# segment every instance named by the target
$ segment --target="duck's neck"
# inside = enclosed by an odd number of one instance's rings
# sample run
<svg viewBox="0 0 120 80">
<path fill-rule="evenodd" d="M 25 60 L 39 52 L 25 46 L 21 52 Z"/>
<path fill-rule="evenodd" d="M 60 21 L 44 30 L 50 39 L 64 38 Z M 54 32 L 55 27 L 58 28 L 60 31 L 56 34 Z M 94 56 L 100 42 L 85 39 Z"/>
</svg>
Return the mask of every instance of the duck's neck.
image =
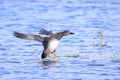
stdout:
<svg viewBox="0 0 120 80">
<path fill-rule="evenodd" d="M 58 40 L 59 40 L 65 35 L 61 32 L 54 34 L 54 37 Z"/>
</svg>

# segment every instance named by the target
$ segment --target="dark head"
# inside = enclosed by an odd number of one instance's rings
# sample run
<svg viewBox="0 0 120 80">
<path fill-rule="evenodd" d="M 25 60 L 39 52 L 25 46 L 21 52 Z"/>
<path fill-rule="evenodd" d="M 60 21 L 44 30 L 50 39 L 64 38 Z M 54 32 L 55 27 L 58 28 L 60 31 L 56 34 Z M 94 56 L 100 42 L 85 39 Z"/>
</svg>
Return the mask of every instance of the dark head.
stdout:
<svg viewBox="0 0 120 80">
<path fill-rule="evenodd" d="M 70 30 L 66 30 L 62 32 L 64 36 L 70 35 L 75 33 L 68 31 Z"/>
</svg>

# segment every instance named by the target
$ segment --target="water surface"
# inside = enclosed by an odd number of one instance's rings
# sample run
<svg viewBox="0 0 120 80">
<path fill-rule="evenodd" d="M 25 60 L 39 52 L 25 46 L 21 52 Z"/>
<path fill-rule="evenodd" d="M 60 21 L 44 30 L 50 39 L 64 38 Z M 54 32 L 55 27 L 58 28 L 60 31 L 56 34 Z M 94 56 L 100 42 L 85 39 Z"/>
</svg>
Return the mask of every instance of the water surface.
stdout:
<svg viewBox="0 0 120 80">
<path fill-rule="evenodd" d="M 0 3 L 0 79 L 3 80 L 44 80 L 42 79 L 49 80 L 120 80 L 120 44 L 119 46 L 120 38 L 120 0 L 93 0 L 95 1 L 87 0 L 31 0 L 1 0 Z M 37 34 L 41 28 L 48 29 L 46 30 L 51 30 L 55 33 L 65 30 L 70 30 L 75 33 L 75 35 L 71 35 L 63 38 L 56 52 L 62 57 L 58 59 L 51 59 L 41 60 L 38 55 L 41 54 L 43 49 L 41 43 L 34 41 L 22 40 L 14 37 L 12 33 L 15 31 L 27 33 L 33 33 Z M 70 57 L 66 57 L 65 54 L 70 55 L 78 54 L 80 56 L 76 58 Z M 108 42 L 107 46 L 103 46 L 97 45 L 101 40 L 102 37 L 102 43 Z M 103 35 L 103 37 L 98 34 L 100 31 Z"/>
</svg>

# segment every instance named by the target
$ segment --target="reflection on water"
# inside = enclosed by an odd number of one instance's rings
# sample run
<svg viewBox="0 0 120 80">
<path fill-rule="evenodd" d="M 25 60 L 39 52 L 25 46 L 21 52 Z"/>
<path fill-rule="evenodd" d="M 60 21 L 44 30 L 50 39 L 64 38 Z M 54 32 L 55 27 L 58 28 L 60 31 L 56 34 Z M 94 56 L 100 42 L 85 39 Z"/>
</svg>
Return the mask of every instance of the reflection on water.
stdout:
<svg viewBox="0 0 120 80">
<path fill-rule="evenodd" d="M 24 2 L 21 0 L 0 0 L 0 80 L 120 80 L 120 44 L 119 46 L 120 38 L 120 0 L 24 0 Z M 26 33 L 33 33 L 37 34 L 41 28 L 48 29 L 46 30 L 51 30 L 54 32 L 60 32 L 64 30 L 69 30 L 77 33 L 73 36 L 68 36 L 63 38 L 56 51 L 61 57 L 57 60 L 55 59 L 51 59 L 39 60 L 38 56 L 39 51 L 41 54 L 43 47 L 41 43 L 34 41 L 21 40 L 14 37 L 12 33 L 15 31 L 20 31 Z"/>
<path fill-rule="evenodd" d="M 47 66 L 59 66 L 61 64 L 56 60 L 42 60 L 41 63 L 42 65 Z"/>
<path fill-rule="evenodd" d="M 31 62 L 33 61 L 29 62 L 24 62 L 12 61 L 6 61 L 10 63 L 15 63 L 23 65 L 27 65 L 31 66 L 35 65 L 46 66 L 59 66 L 60 64 L 61 63 L 57 60 L 43 59 L 45 60 L 42 60 L 38 62 Z"/>
</svg>

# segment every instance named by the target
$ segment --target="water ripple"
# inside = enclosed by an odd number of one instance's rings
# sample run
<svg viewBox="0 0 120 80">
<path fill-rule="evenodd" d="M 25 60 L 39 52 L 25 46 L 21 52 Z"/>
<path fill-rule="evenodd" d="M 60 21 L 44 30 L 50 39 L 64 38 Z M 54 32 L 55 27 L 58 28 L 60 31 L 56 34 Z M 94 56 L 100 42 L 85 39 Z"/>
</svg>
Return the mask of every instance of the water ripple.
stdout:
<svg viewBox="0 0 120 80">
<path fill-rule="evenodd" d="M 54 80 L 52 79 L 59 80 L 85 80 L 83 79 L 90 80 L 120 80 L 120 70 L 119 72 L 120 66 L 120 56 L 119 52 L 120 52 L 119 46 L 120 38 L 119 33 L 120 35 L 120 19 L 119 15 L 120 11 L 120 1 L 115 0 L 115 1 L 111 0 L 107 1 L 108 0 L 75 0 L 77 1 L 71 0 L 43 0 L 24 0 L 24 2 L 21 0 L 0 0 L 0 27 L 0 79 L 3 80 Z M 58 47 L 57 52 L 61 57 L 60 59 L 49 59 L 41 60 L 38 55 L 42 52 L 43 48 L 41 43 L 33 41 L 27 41 L 19 39 L 13 36 L 12 32 L 16 31 L 28 33 L 33 33 L 37 34 L 41 28 L 46 28 L 44 29 L 52 30 L 54 33 L 63 31 L 64 30 L 69 30 L 74 31 L 75 35 L 64 37 Z M 99 44 L 107 41 L 108 42 L 106 46 L 100 46 Z M 76 54 L 80 56 L 75 58 L 72 55 Z M 102 32 L 102 36 L 97 33 Z M 70 58 L 64 55 L 70 55 Z"/>
</svg>

